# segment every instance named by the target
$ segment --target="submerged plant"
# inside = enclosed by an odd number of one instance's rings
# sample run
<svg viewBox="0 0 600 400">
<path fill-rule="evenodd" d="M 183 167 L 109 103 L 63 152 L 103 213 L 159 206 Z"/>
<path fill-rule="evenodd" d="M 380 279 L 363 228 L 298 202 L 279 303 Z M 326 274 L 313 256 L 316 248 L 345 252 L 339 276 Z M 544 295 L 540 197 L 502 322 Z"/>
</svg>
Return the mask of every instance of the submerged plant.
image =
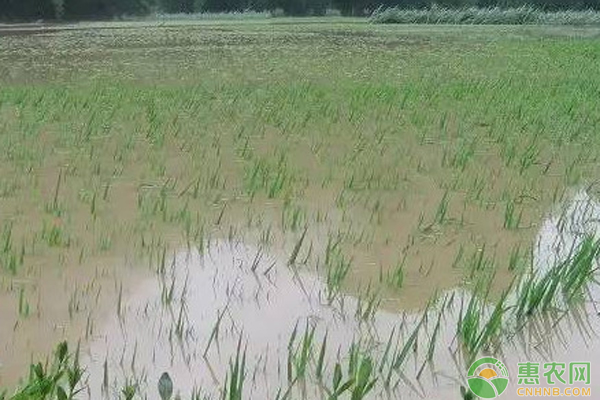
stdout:
<svg viewBox="0 0 600 400">
<path fill-rule="evenodd" d="M 242 338 L 240 337 L 237 347 L 235 357 L 229 364 L 229 368 L 222 393 L 221 400 L 243 400 L 243 389 L 246 378 L 246 349 L 242 350 Z"/>
</svg>

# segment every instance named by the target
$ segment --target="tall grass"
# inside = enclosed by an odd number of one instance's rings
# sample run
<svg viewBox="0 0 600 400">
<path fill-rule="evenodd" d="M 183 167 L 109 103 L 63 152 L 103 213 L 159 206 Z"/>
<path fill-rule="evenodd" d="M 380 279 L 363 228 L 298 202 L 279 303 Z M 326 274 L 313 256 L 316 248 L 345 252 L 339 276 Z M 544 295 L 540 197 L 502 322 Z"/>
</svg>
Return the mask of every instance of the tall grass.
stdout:
<svg viewBox="0 0 600 400">
<path fill-rule="evenodd" d="M 478 8 L 474 7 L 468 8 L 452 9 L 436 6 L 426 9 L 408 9 L 396 7 L 378 9 L 371 16 L 370 21 L 374 23 L 421 24 L 464 24 L 517 25 L 596 25 L 600 24 L 600 12 L 592 10 L 582 11 L 568 11 L 548 12 L 528 6 L 524 6 L 517 8 L 509 8 L 505 9 L 497 7 L 487 8 Z"/>
</svg>

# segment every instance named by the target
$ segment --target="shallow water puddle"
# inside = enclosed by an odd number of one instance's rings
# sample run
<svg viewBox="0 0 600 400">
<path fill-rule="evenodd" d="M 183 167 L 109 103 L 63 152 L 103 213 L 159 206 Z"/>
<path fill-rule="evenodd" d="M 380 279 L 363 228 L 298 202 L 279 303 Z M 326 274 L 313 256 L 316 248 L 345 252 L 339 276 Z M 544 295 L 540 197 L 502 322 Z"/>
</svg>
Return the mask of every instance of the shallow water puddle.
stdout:
<svg viewBox="0 0 600 400">
<path fill-rule="evenodd" d="M 297 332 L 293 348 L 297 348 L 304 333 L 315 327 L 312 368 L 326 331 L 327 341 L 325 387 L 336 361 L 346 362 L 352 346 L 359 344 L 385 372 L 391 363 L 385 355 L 388 342 L 396 357 L 421 320 L 423 314 L 398 314 L 380 310 L 364 320 L 357 318 L 357 310 L 365 311 L 365 302 L 340 293 L 330 303 L 327 288 L 319 278 L 307 272 L 294 269 L 254 247 L 221 241 L 213 243 L 203 254 L 187 250 L 176 254 L 158 275 L 158 279 L 150 279 L 141 284 L 133 296 L 125 299 L 121 311 L 107 321 L 101 334 L 94 338 L 87 352 L 90 381 L 89 396 L 95 400 L 122 388 L 125 377 L 139 384 L 140 390 L 152 397 L 156 395 L 156 383 L 161 373 L 168 370 L 183 397 L 193 392 L 219 394 L 239 343 L 247 352 L 245 394 L 251 398 L 274 398 L 279 389 L 284 393 L 288 387 L 288 359 L 290 338 Z M 465 382 L 466 368 L 458 350 L 455 335 L 460 312 L 471 301 L 471 295 L 462 289 L 444 293 L 430 310 L 418 334 L 418 351 L 412 351 L 393 375 L 391 391 L 375 389 L 369 398 L 460 398 L 459 386 Z M 595 289 L 581 314 L 574 313 L 552 324 L 535 324 L 504 341 L 500 353 L 511 377 L 517 378 L 517 363 L 527 361 L 549 362 L 600 359 L 600 343 L 594 335 L 600 328 L 600 321 L 593 301 L 599 292 Z M 564 260 L 585 235 L 599 233 L 600 205 L 583 192 L 578 192 L 561 213 L 548 219 L 541 227 L 533 254 L 538 280 L 556 263 Z M 321 384 L 293 385 L 294 398 L 324 398 Z M 513 379 L 504 398 L 517 398 L 517 379 Z M 426 362 L 434 338 L 435 355 L 431 362 Z M 488 305 L 484 313 L 490 313 L 494 305 Z M 380 382 L 386 372 L 377 375 Z"/>
<path fill-rule="evenodd" d="M 42 260 L 33 264 L 23 276 L 0 276 L 0 388 L 10 388 L 17 384 L 27 374 L 30 363 L 45 360 L 60 340 L 68 340 L 72 343 L 89 338 L 92 332 L 101 329 L 100 323 L 113 311 L 118 289 L 116 282 L 124 286 L 123 293 L 128 293 L 127 287 L 135 288 L 135 282 L 141 271 L 133 268 L 121 259 L 107 258 L 85 267 L 73 264 L 54 266 Z"/>
<path fill-rule="evenodd" d="M 332 293 L 321 278 L 304 269 L 296 270 L 282 260 L 252 246 L 228 241 L 213 241 L 204 252 L 185 250 L 173 254 L 154 274 L 136 285 L 126 281 L 130 291 L 111 290 L 103 293 L 110 297 L 111 316 L 96 318 L 95 326 L 84 346 L 83 362 L 87 367 L 89 386 L 85 396 L 92 399 L 115 398 L 126 382 L 135 382 L 148 398 L 157 398 L 156 381 L 166 370 L 173 378 L 176 390 L 185 398 L 195 390 L 218 397 L 225 383 L 230 363 L 235 359 L 237 347 L 246 352 L 246 371 L 245 396 L 252 399 L 270 399 L 292 387 L 292 398 L 325 399 L 324 388 L 330 386 L 335 362 L 341 362 L 346 374 L 350 350 L 358 346 L 376 365 L 378 383 L 367 398 L 460 398 L 459 386 L 464 384 L 467 367 L 459 351 L 456 335 L 460 315 L 472 298 L 469 292 L 457 288 L 442 294 L 429 310 L 424 320 L 422 312 L 390 312 L 391 308 L 371 309 L 366 295 L 361 299 L 342 293 Z M 503 359 L 512 379 L 517 377 L 517 363 L 525 361 L 553 361 L 594 360 L 600 358 L 600 342 L 593 334 L 600 331 L 600 321 L 594 301 L 600 298 L 595 286 L 581 314 L 574 313 L 551 323 L 541 322 L 510 336 L 495 355 Z M 586 235 L 600 233 L 600 205 L 584 192 L 578 192 L 568 204 L 542 224 L 532 252 L 538 280 L 557 263 L 563 261 Z M 311 359 L 304 384 L 294 379 L 304 334 L 315 331 L 310 349 Z M 0 374 L 17 373 L 31 358 L 18 356 L 19 349 L 32 349 L 26 344 L 9 351 L 5 346 Z M 327 342 L 322 384 L 315 378 L 315 364 L 326 333 Z M 86 321 L 64 321 L 70 332 L 83 335 Z M 418 339 L 401 361 L 400 354 L 419 324 Z M 516 398 L 516 378 L 502 398 Z M 40 327 L 52 313 L 44 311 L 43 320 L 34 320 L 29 323 Z M 14 330 L 4 346 L 14 343 L 21 330 Z M 484 307 L 483 315 L 488 317 L 494 307 L 490 304 Z M 289 378 L 288 359 L 292 364 L 292 386 Z M 294 337 L 292 351 L 296 358 L 290 356 L 290 340 Z M 22 335 L 23 340 L 35 341 L 31 335 Z M 10 332 L 4 323 L 1 332 Z M 509 304 L 517 297 L 510 295 Z"/>
<path fill-rule="evenodd" d="M 247 349 L 248 373 L 254 381 L 249 393 L 251 397 L 273 395 L 285 382 L 288 343 L 297 324 L 299 338 L 308 324 L 317 327 L 319 343 L 326 330 L 331 348 L 345 353 L 352 342 L 362 337 L 371 343 L 385 340 L 392 330 L 401 320 L 401 316 L 379 311 L 373 324 L 361 324 L 353 316 L 358 302 L 350 297 L 339 297 L 335 306 L 327 304 L 326 296 L 327 290 L 317 277 L 303 272 L 295 272 L 287 266 L 248 246 L 219 242 L 210 247 L 205 254 L 185 251 L 177 255 L 160 279 L 147 281 L 132 298 L 128 299 L 121 318 L 116 316 L 108 322 L 104 335 L 91 343 L 89 352 L 92 363 L 90 372 L 94 380 L 91 384 L 92 397 L 100 393 L 103 381 L 95 378 L 103 376 L 103 364 L 108 356 L 109 370 L 120 382 L 123 375 L 147 381 L 152 389 L 162 371 L 169 371 L 183 395 L 189 393 L 195 388 L 222 387 L 229 359 L 234 356 L 239 338 Z"/>
</svg>

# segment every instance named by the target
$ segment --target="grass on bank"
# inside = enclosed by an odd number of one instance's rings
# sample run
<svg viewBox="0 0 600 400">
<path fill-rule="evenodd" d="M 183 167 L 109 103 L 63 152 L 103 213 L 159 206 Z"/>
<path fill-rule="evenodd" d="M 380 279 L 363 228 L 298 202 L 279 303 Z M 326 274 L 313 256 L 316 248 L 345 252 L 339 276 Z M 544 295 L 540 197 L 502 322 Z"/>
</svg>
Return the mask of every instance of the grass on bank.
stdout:
<svg viewBox="0 0 600 400">
<path fill-rule="evenodd" d="M 394 24 L 468 24 L 495 25 L 600 25 L 600 12 L 595 10 L 575 11 L 574 10 L 550 12 L 528 6 L 504 9 L 498 7 L 484 8 L 471 7 L 467 8 L 452 9 L 436 6 L 426 9 L 407 9 L 398 7 L 380 8 L 373 13 L 370 19 L 371 23 Z"/>
</svg>

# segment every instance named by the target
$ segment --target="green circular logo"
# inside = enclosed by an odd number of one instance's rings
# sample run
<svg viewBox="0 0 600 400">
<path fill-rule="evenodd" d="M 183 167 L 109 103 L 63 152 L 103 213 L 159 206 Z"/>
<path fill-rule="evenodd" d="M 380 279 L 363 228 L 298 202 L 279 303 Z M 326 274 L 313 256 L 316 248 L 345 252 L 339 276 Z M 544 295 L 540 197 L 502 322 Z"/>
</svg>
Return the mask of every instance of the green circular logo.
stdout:
<svg viewBox="0 0 600 400">
<path fill-rule="evenodd" d="M 472 392 L 480 398 L 491 399 L 498 397 L 506 390 L 509 382 L 508 371 L 502 362 L 492 357 L 484 357 L 474 362 L 471 366 L 468 372 L 468 385 Z"/>
</svg>

